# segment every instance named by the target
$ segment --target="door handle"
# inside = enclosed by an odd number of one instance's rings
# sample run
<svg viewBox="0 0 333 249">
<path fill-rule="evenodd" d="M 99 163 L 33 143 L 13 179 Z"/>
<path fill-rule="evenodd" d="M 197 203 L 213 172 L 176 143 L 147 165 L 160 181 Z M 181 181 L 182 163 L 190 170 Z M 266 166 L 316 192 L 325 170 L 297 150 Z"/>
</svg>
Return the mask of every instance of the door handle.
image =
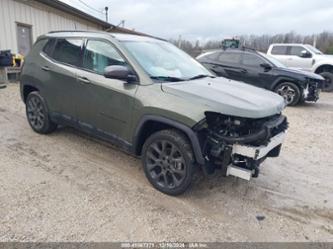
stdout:
<svg viewBox="0 0 333 249">
<path fill-rule="evenodd" d="M 91 83 L 90 80 L 85 77 L 77 77 L 78 81 L 79 81 L 85 84 L 90 84 Z"/>
<path fill-rule="evenodd" d="M 240 72 L 243 73 L 247 73 L 247 70 L 245 69 L 240 69 Z"/>
<path fill-rule="evenodd" d="M 44 66 L 40 68 L 45 71 L 50 71 L 50 68 L 48 66 Z"/>
</svg>

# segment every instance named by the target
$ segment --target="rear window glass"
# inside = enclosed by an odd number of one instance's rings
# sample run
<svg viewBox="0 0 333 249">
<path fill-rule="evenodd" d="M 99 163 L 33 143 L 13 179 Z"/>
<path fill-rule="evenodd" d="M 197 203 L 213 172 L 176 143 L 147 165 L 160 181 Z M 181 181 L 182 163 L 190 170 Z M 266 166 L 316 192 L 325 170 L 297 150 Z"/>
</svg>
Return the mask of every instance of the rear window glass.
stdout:
<svg viewBox="0 0 333 249">
<path fill-rule="evenodd" d="M 278 55 L 286 55 L 287 53 L 287 46 L 274 46 L 271 51 L 271 54 Z"/>
<path fill-rule="evenodd" d="M 49 56 L 52 56 L 53 49 L 56 41 L 55 39 L 49 39 L 43 49 L 43 52 Z"/>
<path fill-rule="evenodd" d="M 220 62 L 229 64 L 229 63 L 233 64 L 237 64 L 241 61 L 240 60 L 241 53 L 221 53 L 221 54 L 218 59 L 219 61 Z"/>
<path fill-rule="evenodd" d="M 72 65 L 77 65 L 80 57 L 82 44 L 82 39 L 75 38 L 73 38 L 68 39 L 61 39 L 57 40 L 53 54 L 52 58 L 60 62 Z"/>
</svg>

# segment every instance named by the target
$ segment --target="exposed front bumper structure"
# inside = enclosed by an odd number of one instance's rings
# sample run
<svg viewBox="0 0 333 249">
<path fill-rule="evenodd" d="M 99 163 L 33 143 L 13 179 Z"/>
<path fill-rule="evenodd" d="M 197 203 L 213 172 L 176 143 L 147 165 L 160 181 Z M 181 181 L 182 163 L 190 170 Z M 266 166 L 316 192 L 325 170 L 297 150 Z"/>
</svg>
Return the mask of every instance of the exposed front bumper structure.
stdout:
<svg viewBox="0 0 333 249">
<path fill-rule="evenodd" d="M 303 93 L 303 97 L 305 101 L 312 101 L 316 102 L 319 98 L 320 92 L 321 92 L 322 84 L 319 82 L 310 82 L 304 90 Z"/>
<path fill-rule="evenodd" d="M 271 156 L 277 156 L 279 153 L 281 145 L 285 139 L 286 133 L 282 132 L 271 138 L 269 143 L 267 145 L 257 146 L 252 146 L 236 144 L 232 146 L 232 158 L 236 158 L 241 157 L 243 164 L 247 166 L 245 167 L 238 163 L 241 162 L 238 160 L 236 164 L 232 162 L 231 164 L 227 166 L 226 172 L 226 176 L 230 175 L 241 178 L 246 180 L 250 180 L 253 175 L 257 175 L 259 170 L 258 168 L 260 161 L 266 157 Z M 246 167 L 250 164 L 253 167 Z"/>
<path fill-rule="evenodd" d="M 249 180 L 252 176 L 257 177 L 259 173 L 259 165 L 268 157 L 276 157 L 279 155 L 288 125 L 286 117 L 280 114 L 265 118 L 259 119 L 247 119 L 233 118 L 211 113 L 206 113 L 208 127 L 201 130 L 201 138 L 203 142 L 203 149 L 205 162 L 204 170 L 206 174 L 212 174 L 217 169 L 221 169 L 224 175 L 232 175 Z"/>
<path fill-rule="evenodd" d="M 264 157 L 273 149 L 279 145 L 282 144 L 285 138 L 286 134 L 285 132 L 282 132 L 271 138 L 269 143 L 265 146 L 266 145 L 258 146 L 253 146 L 243 145 L 237 144 L 233 145 L 232 152 L 232 154 L 236 154 L 244 156 L 256 160 L 260 159 Z"/>
</svg>

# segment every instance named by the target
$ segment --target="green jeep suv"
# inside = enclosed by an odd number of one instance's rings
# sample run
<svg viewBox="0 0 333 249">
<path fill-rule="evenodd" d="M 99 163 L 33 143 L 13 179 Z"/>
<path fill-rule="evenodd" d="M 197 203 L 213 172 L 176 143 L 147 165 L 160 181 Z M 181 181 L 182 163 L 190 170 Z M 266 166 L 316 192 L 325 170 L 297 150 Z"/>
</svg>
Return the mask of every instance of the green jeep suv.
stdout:
<svg viewBox="0 0 333 249">
<path fill-rule="evenodd" d="M 239 82 L 232 82 L 225 78 L 217 78 L 194 59 L 168 42 L 148 37 L 98 32 L 62 31 L 49 33 L 38 38 L 31 51 L 25 60 L 21 76 L 21 95 L 26 107 L 27 119 L 32 129 L 37 133 L 46 134 L 55 130 L 58 125 L 69 125 L 101 139 L 112 142 L 122 149 L 141 157 L 146 177 L 154 187 L 164 193 L 171 195 L 181 194 L 189 187 L 196 169 L 201 168 L 203 173 L 210 174 L 219 168 L 226 176 L 230 175 L 249 180 L 258 175 L 260 164 L 268 157 L 275 157 L 279 155 L 287 126 L 287 120 L 281 113 L 285 105 L 283 98 L 274 93 Z"/>
</svg>

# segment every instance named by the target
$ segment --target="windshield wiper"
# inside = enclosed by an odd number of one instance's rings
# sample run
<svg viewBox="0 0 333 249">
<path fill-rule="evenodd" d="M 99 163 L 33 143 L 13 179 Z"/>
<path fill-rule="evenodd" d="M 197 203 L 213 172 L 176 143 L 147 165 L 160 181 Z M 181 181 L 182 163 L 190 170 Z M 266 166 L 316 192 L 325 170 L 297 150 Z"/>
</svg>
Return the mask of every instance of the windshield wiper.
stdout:
<svg viewBox="0 0 333 249">
<path fill-rule="evenodd" d="M 215 78 L 215 77 L 211 75 L 199 74 L 201 75 L 197 75 L 186 80 L 193 80 L 197 79 L 204 78 L 208 77 Z"/>
<path fill-rule="evenodd" d="M 151 76 L 150 78 L 152 79 L 164 81 L 176 82 L 181 81 L 185 81 L 185 79 L 176 77 L 168 76 Z"/>
</svg>

